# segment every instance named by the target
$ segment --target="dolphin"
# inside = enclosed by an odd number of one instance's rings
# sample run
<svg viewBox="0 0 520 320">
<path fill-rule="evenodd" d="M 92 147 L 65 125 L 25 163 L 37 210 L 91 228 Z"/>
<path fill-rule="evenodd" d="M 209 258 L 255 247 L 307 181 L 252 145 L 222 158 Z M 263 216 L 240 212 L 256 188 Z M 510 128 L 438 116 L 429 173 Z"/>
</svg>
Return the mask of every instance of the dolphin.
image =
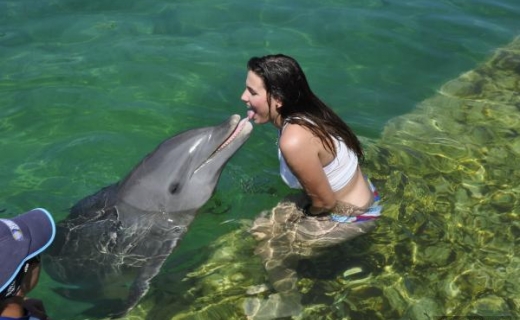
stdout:
<svg viewBox="0 0 520 320">
<path fill-rule="evenodd" d="M 106 187 L 76 203 L 65 219 L 58 223 L 56 239 L 44 257 L 44 265 L 47 272 L 54 280 L 69 285 L 66 289 L 60 290 L 66 297 L 92 303 L 96 316 L 117 318 L 124 315 L 133 308 L 148 291 L 150 282 L 186 233 L 197 212 L 212 196 L 224 166 L 249 137 L 253 127 L 247 119 L 235 114 L 218 126 L 192 129 L 167 139 L 148 155 L 122 180 Z"/>
</svg>

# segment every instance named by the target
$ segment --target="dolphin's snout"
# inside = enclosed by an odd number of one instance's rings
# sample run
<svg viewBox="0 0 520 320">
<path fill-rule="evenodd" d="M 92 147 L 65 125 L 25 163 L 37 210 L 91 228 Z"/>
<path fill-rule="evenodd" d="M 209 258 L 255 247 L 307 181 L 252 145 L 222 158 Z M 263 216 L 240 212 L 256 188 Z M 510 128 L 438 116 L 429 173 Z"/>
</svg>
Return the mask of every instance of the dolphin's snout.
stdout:
<svg viewBox="0 0 520 320">
<path fill-rule="evenodd" d="M 230 117 L 230 122 L 232 129 L 234 124 L 234 129 L 224 142 L 219 146 L 215 152 L 218 152 L 224 149 L 238 137 L 240 136 L 245 138 L 244 141 L 248 138 L 253 128 L 248 118 L 241 119 L 240 115 L 234 115 Z"/>
</svg>

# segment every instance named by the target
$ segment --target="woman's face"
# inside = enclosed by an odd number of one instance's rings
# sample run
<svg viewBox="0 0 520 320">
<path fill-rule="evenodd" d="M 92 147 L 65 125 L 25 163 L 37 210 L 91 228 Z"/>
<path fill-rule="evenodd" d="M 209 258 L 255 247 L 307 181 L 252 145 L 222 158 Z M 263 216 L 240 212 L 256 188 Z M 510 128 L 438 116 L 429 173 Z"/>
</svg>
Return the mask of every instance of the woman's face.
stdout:
<svg viewBox="0 0 520 320">
<path fill-rule="evenodd" d="M 269 122 L 271 122 L 278 126 L 276 120 L 280 120 L 277 109 L 281 104 L 275 99 L 271 99 L 271 107 L 269 107 L 266 90 L 262 79 L 252 71 L 248 71 L 246 81 L 246 88 L 241 97 L 241 100 L 245 102 L 248 109 L 248 117 L 258 124 L 263 124 Z"/>
</svg>

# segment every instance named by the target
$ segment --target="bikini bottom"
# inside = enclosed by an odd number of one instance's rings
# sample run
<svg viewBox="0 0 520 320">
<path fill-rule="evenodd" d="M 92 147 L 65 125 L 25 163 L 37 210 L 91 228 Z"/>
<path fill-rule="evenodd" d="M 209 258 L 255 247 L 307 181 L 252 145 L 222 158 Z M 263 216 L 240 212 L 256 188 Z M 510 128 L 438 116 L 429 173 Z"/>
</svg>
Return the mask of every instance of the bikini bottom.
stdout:
<svg viewBox="0 0 520 320">
<path fill-rule="evenodd" d="M 366 178 L 373 195 L 373 199 L 371 200 L 371 204 L 363 207 L 359 207 L 355 205 L 349 203 L 343 202 L 339 202 L 328 217 L 332 221 L 344 223 L 351 223 L 375 219 L 381 215 L 382 207 L 383 206 L 379 205 L 380 197 L 375 187 L 370 180 Z"/>
</svg>

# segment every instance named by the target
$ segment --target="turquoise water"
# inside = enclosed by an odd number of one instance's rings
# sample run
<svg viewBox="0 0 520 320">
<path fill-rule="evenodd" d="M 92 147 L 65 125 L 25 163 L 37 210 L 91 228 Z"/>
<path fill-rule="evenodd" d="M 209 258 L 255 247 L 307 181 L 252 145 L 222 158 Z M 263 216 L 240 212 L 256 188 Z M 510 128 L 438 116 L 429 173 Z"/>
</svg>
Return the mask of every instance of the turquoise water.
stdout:
<svg viewBox="0 0 520 320">
<path fill-rule="evenodd" d="M 147 153 L 166 137 L 188 128 L 216 124 L 232 113 L 246 114 L 239 98 L 244 86 L 246 62 L 250 56 L 281 52 L 294 56 L 302 65 L 315 92 L 334 108 L 362 138 L 378 139 L 387 121 L 413 110 L 418 103 L 435 93 L 443 83 L 472 68 L 520 33 L 520 5 L 517 0 L 489 1 L 319 1 L 230 1 L 217 3 L 213 1 L 0 1 L 0 183 L 0 206 L 8 216 L 35 207 L 46 207 L 59 220 L 66 216 L 68 208 L 81 198 L 121 178 Z M 237 228 L 239 220 L 254 217 L 261 211 L 272 207 L 288 191 L 277 176 L 276 131 L 268 125 L 255 128 L 252 137 L 226 168 L 213 198 L 203 209 L 185 240 L 172 257 L 169 266 L 181 276 L 202 261 L 202 257 L 191 253 L 205 247 L 219 236 Z M 50 291 L 54 284 L 44 276 L 35 295 L 46 296 L 53 319 L 68 319 L 62 304 L 78 305 L 56 297 Z"/>
</svg>

